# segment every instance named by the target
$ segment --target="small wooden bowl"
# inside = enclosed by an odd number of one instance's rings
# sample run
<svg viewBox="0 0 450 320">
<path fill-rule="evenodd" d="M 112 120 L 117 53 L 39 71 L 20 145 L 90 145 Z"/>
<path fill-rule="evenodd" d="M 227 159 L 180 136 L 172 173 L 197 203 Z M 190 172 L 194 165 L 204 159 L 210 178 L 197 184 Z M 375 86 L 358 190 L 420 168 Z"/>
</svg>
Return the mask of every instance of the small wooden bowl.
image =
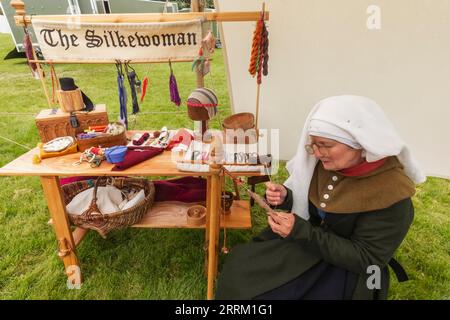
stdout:
<svg viewBox="0 0 450 320">
<path fill-rule="evenodd" d="M 251 113 L 246 112 L 242 113 L 237 113 L 230 116 L 224 119 L 222 124 L 224 133 L 224 143 L 233 144 L 243 143 L 246 144 L 253 144 L 258 142 L 259 133 L 255 126 L 255 116 Z M 240 129 L 244 131 L 244 136 L 238 139 L 237 134 L 241 134 Z"/>
<path fill-rule="evenodd" d="M 206 209 L 204 206 L 200 205 L 194 205 L 189 208 L 187 212 L 187 223 L 190 225 L 200 226 L 205 224 L 206 218 Z"/>
<path fill-rule="evenodd" d="M 230 116 L 224 119 L 222 124 L 224 129 L 241 129 L 246 130 L 254 128 L 255 124 L 255 118 L 253 114 L 251 113 L 245 112 L 243 113 L 237 113 Z"/>
</svg>

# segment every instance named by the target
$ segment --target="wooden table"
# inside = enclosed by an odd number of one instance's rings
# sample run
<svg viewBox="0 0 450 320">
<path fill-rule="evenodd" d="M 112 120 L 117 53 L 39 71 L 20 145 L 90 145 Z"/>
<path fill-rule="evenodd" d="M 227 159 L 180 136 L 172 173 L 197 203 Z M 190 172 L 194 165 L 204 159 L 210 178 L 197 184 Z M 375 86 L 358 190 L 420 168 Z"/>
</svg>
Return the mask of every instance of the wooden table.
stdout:
<svg viewBox="0 0 450 320">
<path fill-rule="evenodd" d="M 183 172 L 176 169 L 176 164 L 171 157 L 171 152 L 166 151 L 159 155 L 123 171 L 111 171 L 113 165 L 104 161 L 98 168 L 91 168 L 87 162 L 77 166 L 72 165 L 80 158 L 80 153 L 45 159 L 39 164 L 32 164 L 32 157 L 40 152 L 37 147 L 17 158 L 0 169 L 0 176 L 39 176 L 52 220 L 52 222 L 58 245 L 58 255 L 64 263 L 66 275 L 73 278 L 74 270 L 80 270 L 80 264 L 76 249 L 88 231 L 79 227 L 72 231 L 63 198 L 59 180 L 60 176 L 202 176 L 207 178 L 207 197 L 206 201 L 207 213 L 205 226 L 197 226 L 193 228 L 205 228 L 205 268 L 207 272 L 207 299 L 213 299 L 214 280 L 217 274 L 217 266 L 219 247 L 220 227 L 242 229 L 251 227 L 250 206 L 248 201 L 234 200 L 230 215 L 221 215 L 221 195 L 223 179 L 223 173 L 220 165 L 210 165 L 210 171 L 202 173 L 192 172 Z M 155 204 L 139 223 L 133 226 L 140 228 L 192 228 L 186 221 L 185 211 L 189 205 L 185 203 L 171 203 L 161 202 Z M 241 176 L 259 176 L 259 172 L 235 174 Z"/>
</svg>

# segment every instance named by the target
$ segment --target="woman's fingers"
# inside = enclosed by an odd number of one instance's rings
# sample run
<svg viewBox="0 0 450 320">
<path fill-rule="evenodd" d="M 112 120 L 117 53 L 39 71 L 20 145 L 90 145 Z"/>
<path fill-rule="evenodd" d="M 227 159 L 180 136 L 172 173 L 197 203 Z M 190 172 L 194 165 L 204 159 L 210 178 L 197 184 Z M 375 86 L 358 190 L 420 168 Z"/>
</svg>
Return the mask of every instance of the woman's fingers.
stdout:
<svg viewBox="0 0 450 320">
<path fill-rule="evenodd" d="M 280 190 L 280 185 L 278 184 L 276 184 L 272 182 L 267 182 L 265 183 L 267 190 L 271 191 L 275 191 Z"/>
<path fill-rule="evenodd" d="M 284 187 L 282 185 L 273 183 L 271 182 L 267 182 L 266 185 L 266 197 L 270 205 L 279 205 L 283 203 L 284 199 L 283 195 L 283 191 Z"/>
<path fill-rule="evenodd" d="M 267 187 L 266 192 L 266 197 L 270 204 L 272 205 L 276 205 L 281 204 L 281 191 L 279 190 L 278 189 L 274 183 L 269 182 L 267 183 L 266 184 Z"/>
<path fill-rule="evenodd" d="M 282 203 L 281 197 L 279 196 L 267 196 L 266 199 L 268 200 L 269 204 L 274 205 L 278 205 Z"/>
<path fill-rule="evenodd" d="M 279 218 L 277 213 L 273 213 L 271 212 L 270 211 L 269 216 L 275 223 L 279 224 L 283 223 L 279 220 L 281 219 Z"/>
<path fill-rule="evenodd" d="M 269 196 L 281 196 L 281 191 L 275 191 L 268 189 L 266 189 L 266 195 Z"/>
<path fill-rule="evenodd" d="M 268 219 L 269 226 L 270 226 L 273 232 L 278 234 L 283 237 L 282 232 L 280 228 L 280 225 L 275 222 L 272 217 L 273 216 L 269 216 Z"/>
<path fill-rule="evenodd" d="M 289 213 L 269 213 L 268 221 L 270 226 L 273 231 L 283 237 L 286 237 L 291 231 L 293 227 L 295 219 L 293 215 Z"/>
</svg>

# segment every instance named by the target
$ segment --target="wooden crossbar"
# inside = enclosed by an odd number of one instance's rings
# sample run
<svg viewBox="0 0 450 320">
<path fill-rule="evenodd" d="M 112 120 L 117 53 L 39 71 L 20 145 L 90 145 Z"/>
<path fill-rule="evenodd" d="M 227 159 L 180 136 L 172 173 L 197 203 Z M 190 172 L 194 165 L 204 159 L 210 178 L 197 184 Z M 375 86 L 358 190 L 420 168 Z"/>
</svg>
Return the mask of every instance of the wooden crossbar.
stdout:
<svg viewBox="0 0 450 320">
<path fill-rule="evenodd" d="M 260 18 L 261 12 L 256 11 L 252 12 L 208 12 L 172 13 L 161 13 L 127 14 L 98 14 L 68 15 L 38 15 L 34 16 L 26 15 L 18 15 L 14 16 L 16 25 L 22 26 L 31 24 L 32 19 L 36 19 L 50 21 L 58 21 L 74 23 L 74 22 L 85 23 L 133 23 L 156 22 L 168 22 L 192 20 L 195 19 L 202 18 L 206 21 L 231 22 L 250 21 L 256 21 Z M 265 20 L 269 20 L 269 12 L 265 12 Z"/>
</svg>

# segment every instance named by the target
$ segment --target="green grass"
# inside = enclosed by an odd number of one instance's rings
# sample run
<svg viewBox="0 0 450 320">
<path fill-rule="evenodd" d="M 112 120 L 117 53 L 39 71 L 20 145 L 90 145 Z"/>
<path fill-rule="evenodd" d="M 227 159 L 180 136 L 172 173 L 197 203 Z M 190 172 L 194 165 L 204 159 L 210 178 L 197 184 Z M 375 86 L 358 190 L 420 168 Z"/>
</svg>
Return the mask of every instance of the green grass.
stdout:
<svg viewBox="0 0 450 320">
<path fill-rule="evenodd" d="M 47 223 L 49 216 L 38 177 L 1 177 L 0 182 L 0 299 L 203 299 L 206 295 L 206 280 L 203 275 L 204 259 L 203 244 L 204 232 L 199 230 L 165 229 L 130 229 L 112 232 L 106 241 L 93 232 L 88 234 L 78 250 L 85 281 L 81 290 L 68 290 L 62 263 L 56 255 L 56 243 L 52 229 Z M 419 188 L 414 200 L 416 215 L 414 223 L 407 237 L 396 255 L 407 270 L 411 280 L 400 285 L 393 276 L 390 294 L 390 299 L 450 299 L 450 182 L 442 179 L 431 178 Z M 39 81 L 33 80 L 24 59 L 11 59 L 0 62 L 0 135 L 32 148 L 39 140 L 33 115 L 48 107 Z M 102 65 L 90 66 L 59 65 L 55 67 L 59 76 L 74 77 L 78 86 L 96 103 L 105 103 L 111 120 L 116 119 L 118 112 L 116 88 L 115 67 Z M 168 92 L 169 68 L 164 64 L 135 66 L 140 77 L 149 76 L 151 83 L 145 103 L 141 105 L 142 112 L 175 112 L 179 109 L 170 103 Z M 157 129 L 166 124 L 169 128 L 192 127 L 192 122 L 187 118 L 185 104 L 177 114 L 147 114 L 138 116 L 134 129 Z M 211 87 L 218 93 L 222 118 L 230 114 L 227 84 L 221 50 L 214 55 L 213 70 L 214 78 L 207 77 L 205 85 Z M 252 209 L 253 229 L 243 231 L 227 231 L 229 247 L 248 240 L 266 225 L 266 216 L 261 210 Z M 184 100 L 195 86 L 195 75 L 191 72 L 189 64 L 175 64 L 174 69 L 179 85 L 181 95 Z M 27 149 L 0 139 L 0 167 L 24 153 Z M 0 57 L 4 57 L 14 47 L 9 35 L 0 34 Z M 282 182 L 288 177 L 283 163 L 274 180 Z M 219 122 L 213 121 L 211 125 L 216 128 Z M 263 193 L 263 186 L 258 186 L 258 192 Z M 3 113 L 24 113 L 12 116 Z M 221 264 L 226 257 L 220 256 Z"/>
</svg>

